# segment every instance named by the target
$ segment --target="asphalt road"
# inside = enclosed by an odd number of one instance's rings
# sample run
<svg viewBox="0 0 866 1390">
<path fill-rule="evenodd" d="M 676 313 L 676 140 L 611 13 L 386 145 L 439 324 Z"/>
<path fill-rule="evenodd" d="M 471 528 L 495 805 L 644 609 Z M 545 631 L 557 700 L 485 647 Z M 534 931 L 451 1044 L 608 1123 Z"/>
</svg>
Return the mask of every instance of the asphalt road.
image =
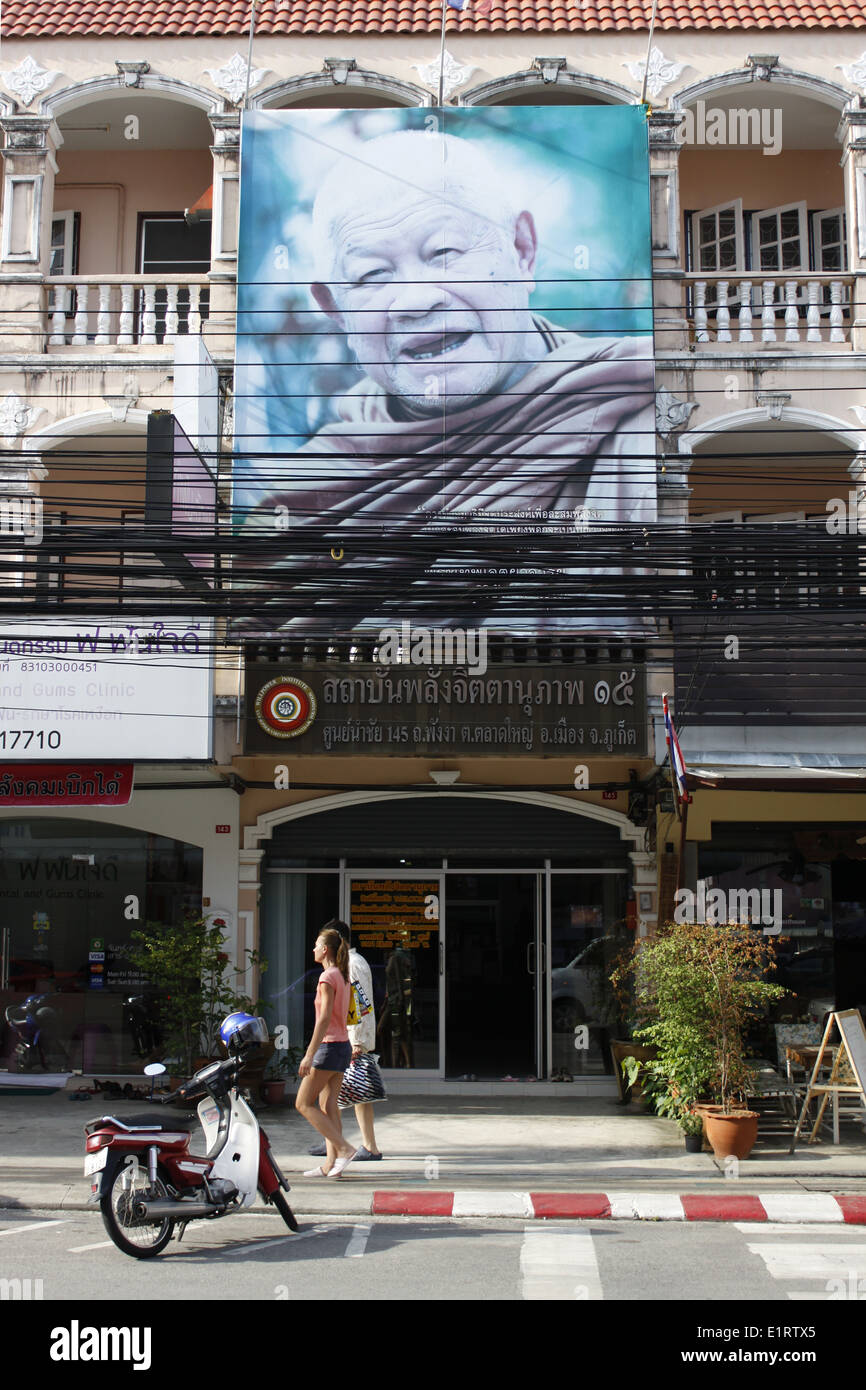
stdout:
<svg viewBox="0 0 866 1390">
<path fill-rule="evenodd" d="M 182 1243 L 172 1242 L 163 1254 L 150 1261 L 131 1260 L 111 1244 L 97 1212 L 16 1213 L 0 1213 L 0 1300 L 20 1296 L 91 1305 L 105 1299 L 139 1303 L 220 1297 L 230 1300 L 306 1301 L 334 1299 L 488 1301 L 756 1301 L 789 1305 L 806 1300 L 842 1304 L 866 1295 L 866 1233 L 855 1228 L 816 1225 L 607 1221 L 600 1223 L 489 1220 L 309 1218 L 293 1236 L 272 1213 L 252 1213 L 189 1227 Z M 773 1320 L 798 1320 L 792 1306 L 773 1313 Z"/>
</svg>

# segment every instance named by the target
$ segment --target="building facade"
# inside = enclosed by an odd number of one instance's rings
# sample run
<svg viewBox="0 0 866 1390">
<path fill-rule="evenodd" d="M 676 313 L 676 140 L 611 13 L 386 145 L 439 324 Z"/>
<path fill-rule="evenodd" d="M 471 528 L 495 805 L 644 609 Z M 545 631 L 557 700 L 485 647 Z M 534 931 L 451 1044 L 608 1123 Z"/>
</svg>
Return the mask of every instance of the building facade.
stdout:
<svg viewBox="0 0 866 1390">
<path fill-rule="evenodd" d="M 647 71 L 648 26 L 606 11 L 494 5 L 487 16 L 448 12 L 445 110 L 640 107 L 646 78 L 656 435 L 649 622 L 638 635 L 612 632 L 588 597 L 582 618 L 555 631 L 491 627 L 486 672 L 383 669 L 375 644 L 340 628 L 238 633 L 219 606 L 244 569 L 245 551 L 231 540 L 241 106 L 257 112 L 437 110 L 439 19 L 423 5 L 260 6 L 248 84 L 245 15 L 214 17 L 188 0 L 130 24 L 118 4 L 83 22 L 23 0 L 8 0 L 0 59 L 0 122 L 5 136 L 0 279 L 0 492 L 42 528 L 25 546 L 12 525 L 2 577 L 4 633 L 27 641 L 53 619 L 76 631 L 101 619 L 116 632 L 113 673 L 89 706 L 113 714 L 127 673 L 156 658 L 206 693 L 208 734 L 178 748 L 158 728 L 127 742 L 135 783 L 127 804 L 90 806 L 15 791 L 50 762 L 10 745 L 24 687 L 12 677 L 3 692 L 12 794 L 0 811 L 7 932 L 5 998 L 47 988 L 69 994 L 71 1064 L 122 1071 L 135 1061 L 123 1020 L 123 995 L 139 986 L 122 962 L 129 931 L 142 919 L 170 922 L 190 907 L 224 920 L 237 961 L 256 946 L 269 962 L 260 990 L 295 1042 L 310 1028 L 312 941 L 331 916 L 350 920 L 376 979 L 382 1056 L 398 1084 L 573 1078 L 579 1089 L 613 1091 L 608 1042 L 621 1022 L 604 981 L 621 945 L 672 915 L 677 885 L 777 894 L 780 979 L 794 991 L 786 1018 L 866 1003 L 866 838 L 861 517 L 865 522 L 866 54 L 854 8 L 833 20 L 803 4 L 785 20 L 742 7 L 725 20 L 661 9 Z M 214 524 L 225 569 L 209 597 L 164 558 L 146 470 L 149 419 L 170 410 L 211 467 L 226 513 Z M 277 738 L 259 714 L 269 685 L 299 681 L 331 715 L 331 742 Z M 693 789 L 684 841 L 670 792 L 660 700 L 669 691 Z M 169 677 L 150 688 L 142 714 L 170 720 L 179 698 Z M 76 672 L 42 671 L 42 696 L 66 709 Z M 509 740 L 510 704 L 531 706 L 535 741 Z M 572 719 L 577 683 L 606 706 Z M 43 647 L 28 653 L 56 669 L 73 660 Z M 442 741 L 451 716 L 467 733 Z"/>
</svg>

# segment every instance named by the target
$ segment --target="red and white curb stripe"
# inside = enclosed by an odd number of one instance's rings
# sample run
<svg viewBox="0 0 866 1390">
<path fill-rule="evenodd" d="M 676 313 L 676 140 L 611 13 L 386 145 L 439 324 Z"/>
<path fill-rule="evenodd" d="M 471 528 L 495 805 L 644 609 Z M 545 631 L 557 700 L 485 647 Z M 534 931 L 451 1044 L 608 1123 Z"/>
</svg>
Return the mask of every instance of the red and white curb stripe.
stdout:
<svg viewBox="0 0 866 1390">
<path fill-rule="evenodd" d="M 744 1194 L 686 1195 L 659 1193 L 543 1193 L 466 1189 L 453 1192 L 435 1191 L 378 1191 L 373 1194 L 371 1215 L 566 1219 L 616 1219 L 710 1221 L 866 1224 L 866 1196 L 798 1192 L 756 1195 Z"/>
</svg>

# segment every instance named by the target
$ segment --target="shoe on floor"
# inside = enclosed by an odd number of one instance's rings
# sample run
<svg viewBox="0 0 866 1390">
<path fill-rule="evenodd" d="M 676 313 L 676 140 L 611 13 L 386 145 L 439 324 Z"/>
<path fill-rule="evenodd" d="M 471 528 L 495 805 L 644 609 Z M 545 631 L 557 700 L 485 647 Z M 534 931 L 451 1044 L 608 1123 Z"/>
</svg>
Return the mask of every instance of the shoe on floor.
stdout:
<svg viewBox="0 0 866 1390">
<path fill-rule="evenodd" d="M 383 1158 L 381 1152 L 374 1153 L 362 1146 L 356 1152 L 355 1157 L 355 1161 L 379 1161 Z"/>
<path fill-rule="evenodd" d="M 348 1166 L 357 1156 L 357 1151 L 353 1151 L 352 1153 L 344 1157 L 340 1156 L 336 1159 L 334 1165 L 326 1176 L 333 1178 L 339 1178 Z"/>
<path fill-rule="evenodd" d="M 312 1146 L 308 1149 L 308 1153 L 312 1156 L 321 1157 L 325 1157 L 327 1152 L 326 1145 L 323 1141 L 322 1143 Z"/>
</svg>

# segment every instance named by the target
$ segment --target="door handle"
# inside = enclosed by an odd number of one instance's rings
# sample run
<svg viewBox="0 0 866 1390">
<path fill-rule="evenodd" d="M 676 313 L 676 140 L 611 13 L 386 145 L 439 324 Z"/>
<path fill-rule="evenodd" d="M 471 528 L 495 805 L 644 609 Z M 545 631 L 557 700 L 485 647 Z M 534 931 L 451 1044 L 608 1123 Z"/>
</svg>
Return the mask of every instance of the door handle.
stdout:
<svg viewBox="0 0 866 1390">
<path fill-rule="evenodd" d="M 533 963 L 530 965 L 530 953 L 535 953 L 536 945 L 534 941 L 527 942 L 526 955 L 526 968 L 528 973 L 532 975 L 536 974 L 535 967 L 535 958 L 533 954 Z"/>
<path fill-rule="evenodd" d="M 439 945 L 439 972 L 440 976 L 444 975 L 444 944 L 440 938 Z"/>
</svg>

